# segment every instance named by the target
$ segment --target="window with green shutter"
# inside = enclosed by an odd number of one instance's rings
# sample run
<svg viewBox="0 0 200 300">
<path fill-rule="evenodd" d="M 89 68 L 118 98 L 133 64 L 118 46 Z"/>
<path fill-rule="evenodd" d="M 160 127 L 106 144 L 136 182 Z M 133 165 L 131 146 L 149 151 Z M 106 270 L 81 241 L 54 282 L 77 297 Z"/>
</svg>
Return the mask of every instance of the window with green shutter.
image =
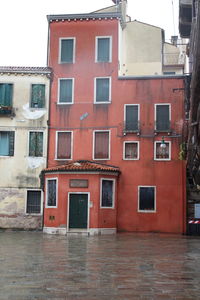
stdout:
<svg viewBox="0 0 200 300">
<path fill-rule="evenodd" d="M 0 106 L 4 106 L 9 107 L 7 106 L 12 106 L 13 87 L 13 84 L 4 83 L 0 83 Z"/>
<path fill-rule="evenodd" d="M 69 78 L 65 79 L 60 79 L 59 82 L 59 102 L 57 103 L 64 104 L 69 104 L 73 103 L 73 80 L 72 78 Z"/>
<path fill-rule="evenodd" d="M 60 42 L 60 62 L 63 63 L 73 63 L 74 61 L 74 38 L 69 38 L 65 39 L 61 39 Z"/>
<path fill-rule="evenodd" d="M 36 157 L 42 157 L 43 155 L 43 132 L 30 132 L 29 135 L 29 156 Z"/>
<path fill-rule="evenodd" d="M 45 85 L 43 84 L 32 84 L 31 95 L 31 108 L 44 108 L 45 106 Z"/>
<path fill-rule="evenodd" d="M 0 134 L 0 156 L 14 156 L 14 146 L 15 132 L 13 131 L 1 131 Z"/>
</svg>

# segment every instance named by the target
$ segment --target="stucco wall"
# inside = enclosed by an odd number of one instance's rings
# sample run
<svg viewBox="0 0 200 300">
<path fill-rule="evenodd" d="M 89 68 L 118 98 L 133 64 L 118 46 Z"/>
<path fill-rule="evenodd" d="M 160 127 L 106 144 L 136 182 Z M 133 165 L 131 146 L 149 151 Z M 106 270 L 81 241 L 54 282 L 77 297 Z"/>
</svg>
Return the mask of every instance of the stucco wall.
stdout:
<svg viewBox="0 0 200 300">
<path fill-rule="evenodd" d="M 122 33 L 122 52 L 120 62 L 120 75 L 138 75 L 136 76 L 145 75 L 149 75 L 162 74 L 162 66 L 161 62 L 162 54 L 162 32 L 161 28 L 156 27 L 140 22 L 135 21 L 131 22 L 128 22 Z"/>
<path fill-rule="evenodd" d="M 36 216 L 26 214 L 26 196 L 27 192 L 26 189 L 6 188 L 0 188 L 0 228 L 13 228 L 30 229 L 41 228 L 42 226 L 42 216 L 40 215 L 34 215 Z"/>
</svg>

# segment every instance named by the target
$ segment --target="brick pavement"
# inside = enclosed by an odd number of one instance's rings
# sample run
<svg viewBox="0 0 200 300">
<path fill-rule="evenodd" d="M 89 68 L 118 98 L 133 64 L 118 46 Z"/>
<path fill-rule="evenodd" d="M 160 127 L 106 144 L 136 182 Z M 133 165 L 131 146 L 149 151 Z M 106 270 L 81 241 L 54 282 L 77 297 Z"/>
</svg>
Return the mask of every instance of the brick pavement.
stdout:
<svg viewBox="0 0 200 300">
<path fill-rule="evenodd" d="M 137 234 L 133 233 L 91 237 L 83 236 L 69 236 L 71 237 L 46 235 L 39 232 L 2 232 L 0 234 L 0 299 L 19 300 L 47 299 L 62 300 L 116 300 L 153 299 L 168 300 L 175 299 L 179 300 L 194 299 L 200 299 L 200 238 L 163 234 Z"/>
</svg>

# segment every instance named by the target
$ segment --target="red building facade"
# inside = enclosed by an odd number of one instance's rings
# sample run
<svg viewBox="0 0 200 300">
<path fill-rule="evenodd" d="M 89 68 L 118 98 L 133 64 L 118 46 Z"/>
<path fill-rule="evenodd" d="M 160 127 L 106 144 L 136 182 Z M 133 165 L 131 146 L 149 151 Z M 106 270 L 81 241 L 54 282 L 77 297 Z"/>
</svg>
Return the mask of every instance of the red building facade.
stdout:
<svg viewBox="0 0 200 300">
<path fill-rule="evenodd" d="M 121 21 L 120 13 L 92 13 L 94 14 L 48 16 L 49 30 L 48 65 L 54 70 L 54 78 L 52 82 L 50 108 L 49 139 L 48 168 L 43 171 L 44 181 L 44 231 L 51 233 L 64 233 L 82 231 L 93 234 L 104 233 L 113 233 L 117 231 L 135 231 L 185 233 L 185 162 L 179 159 L 180 145 L 182 141 L 182 131 L 184 119 L 184 101 L 182 93 L 174 93 L 174 89 L 181 90 L 184 85 L 183 76 L 157 76 L 139 78 L 125 77 L 118 77 L 118 55 L 119 47 L 118 32 Z"/>
</svg>

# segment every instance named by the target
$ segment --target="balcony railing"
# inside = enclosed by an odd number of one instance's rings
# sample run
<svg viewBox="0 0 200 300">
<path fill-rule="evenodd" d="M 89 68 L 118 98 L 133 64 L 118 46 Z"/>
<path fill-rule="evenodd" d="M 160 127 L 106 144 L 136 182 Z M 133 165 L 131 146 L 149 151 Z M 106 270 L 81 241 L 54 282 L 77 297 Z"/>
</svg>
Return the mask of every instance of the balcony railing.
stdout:
<svg viewBox="0 0 200 300">
<path fill-rule="evenodd" d="M 140 122 L 138 121 L 125 121 L 124 124 L 124 130 L 123 128 L 124 133 L 139 133 L 140 131 Z"/>
<path fill-rule="evenodd" d="M 8 116 L 13 115 L 13 107 L 12 106 L 8 106 L 0 105 L 0 116 Z"/>
<path fill-rule="evenodd" d="M 166 121 L 160 122 L 162 121 L 156 121 L 155 124 L 155 132 L 171 132 L 171 123 L 170 121 Z"/>
</svg>

